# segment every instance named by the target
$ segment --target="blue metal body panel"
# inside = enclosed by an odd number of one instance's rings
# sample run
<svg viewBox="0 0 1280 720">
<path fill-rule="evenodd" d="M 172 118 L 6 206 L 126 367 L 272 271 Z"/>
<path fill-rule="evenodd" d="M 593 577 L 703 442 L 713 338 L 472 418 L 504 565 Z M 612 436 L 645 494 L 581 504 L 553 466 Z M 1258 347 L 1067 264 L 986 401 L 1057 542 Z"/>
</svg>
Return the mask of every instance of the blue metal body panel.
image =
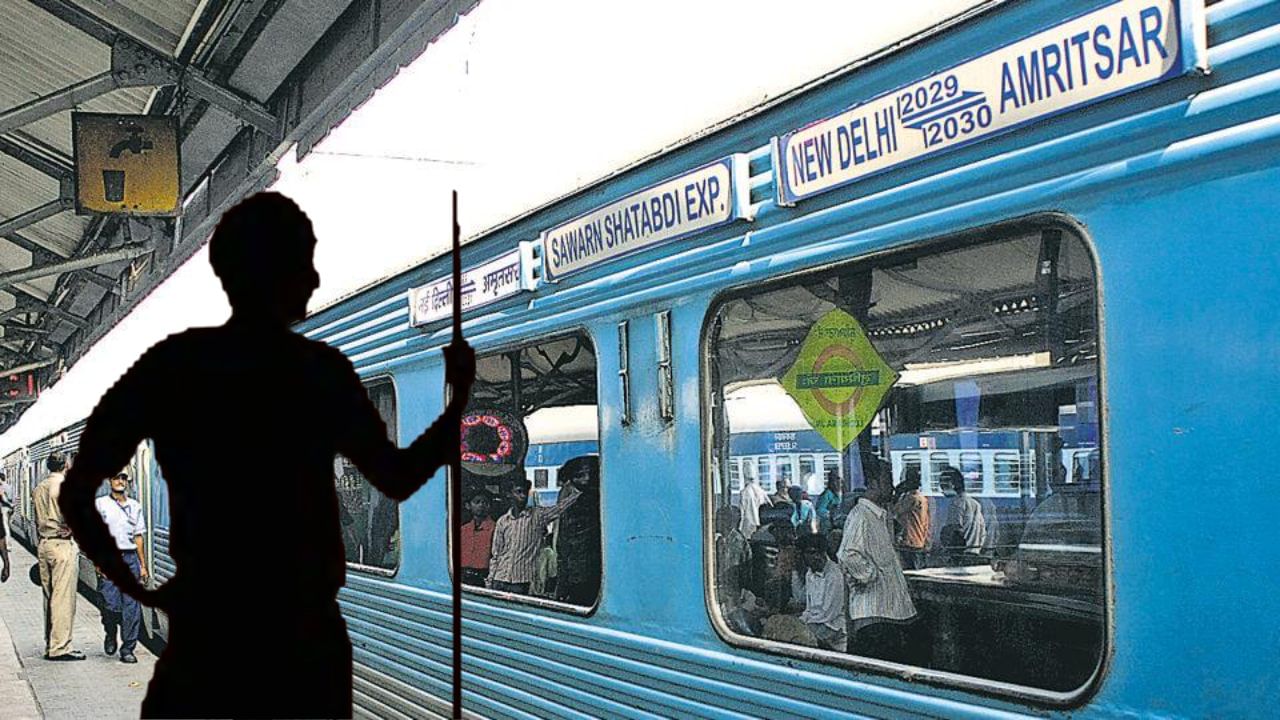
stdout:
<svg viewBox="0 0 1280 720">
<path fill-rule="evenodd" d="M 463 248 L 463 266 L 478 264 L 598 205 L 733 152 L 750 153 L 756 218 L 632 255 L 490 306 L 466 319 L 467 338 L 482 352 L 582 327 L 596 347 L 601 429 L 604 582 L 599 607 L 587 617 L 469 594 L 464 603 L 467 707 L 491 717 L 995 717 L 1068 713 L 1074 716 L 1268 716 L 1280 691 L 1276 593 L 1257 592 L 1280 573 L 1280 555 L 1266 544 L 1280 506 L 1267 486 L 1280 330 L 1268 311 L 1280 292 L 1280 260 L 1273 241 L 1280 229 L 1280 1 L 1236 0 L 1209 9 L 1211 75 L 1182 77 L 867 179 L 786 208 L 776 207 L 767 146 L 770 137 L 878 94 L 1081 11 L 1081 2 L 1008 3 L 764 110 L 507 225 Z M 1047 215 L 1078 226 L 1096 253 L 1103 323 L 1101 404 L 1105 425 L 1109 648 L 1100 680 L 1067 708 L 842 668 L 731 646 L 712 627 L 706 600 L 702 360 L 705 321 L 716 296 L 725 290 L 1009 220 Z M 402 563 L 394 579 L 351 573 L 341 597 L 356 650 L 356 700 L 364 713 L 396 717 L 444 713 L 449 692 L 449 600 L 444 483 L 440 475 L 401 507 Z M 405 291 L 448 271 L 444 257 L 394 277 L 304 321 L 301 331 L 343 349 L 365 375 L 391 374 L 396 384 L 402 445 L 426 428 L 443 407 L 440 349 L 450 338 L 445 324 L 410 329 Z M 654 312 L 672 311 L 675 421 L 659 415 Z M 620 425 L 616 323 L 631 318 L 632 424 Z"/>
<path fill-rule="evenodd" d="M 1280 572 L 1280 556 L 1265 544 L 1280 505 L 1266 486 L 1280 328 L 1267 312 L 1280 290 L 1280 254 L 1275 251 L 1280 170 L 1280 1 L 1233 0 L 1208 9 L 1211 75 L 1182 77 L 902 167 L 784 208 L 775 206 L 769 138 L 983 52 L 1104 1 L 1003 4 L 521 218 L 462 249 L 464 266 L 482 263 L 583 212 L 731 153 L 749 154 L 755 218 L 645 250 L 485 308 L 467 319 L 467 337 L 482 351 L 584 328 L 595 342 L 598 379 L 602 483 L 604 581 L 599 608 L 586 616 L 472 595 L 464 602 L 467 708 L 491 717 L 995 717 L 1070 713 L 1075 716 L 1268 716 L 1280 686 L 1273 664 L 1280 644 L 1275 593 L 1256 592 Z M 1066 708 L 844 668 L 730 646 L 717 634 L 707 610 L 703 378 L 704 326 L 718 293 L 1015 218 L 1050 216 L 1079 227 L 1096 253 L 1103 325 L 1101 406 L 1105 417 L 1108 651 L 1100 681 Z M 449 599 L 444 484 L 438 476 L 401 508 L 402 561 L 394 578 L 352 572 L 341 598 L 355 647 L 357 703 L 361 712 L 389 718 L 444 714 L 449 690 Z M 444 324 L 410 329 L 405 291 L 447 272 L 447 258 L 437 258 L 308 318 L 299 329 L 344 350 L 365 376 L 390 375 L 396 384 L 401 444 L 407 444 L 442 408 L 440 349 L 450 336 Z M 659 414 L 655 311 L 672 311 L 676 420 L 667 423 Z M 149 490 L 154 569 L 161 580 L 170 575 L 164 478 L 152 467 Z M 631 322 L 633 422 L 620 425 L 616 323 Z M 16 480 L 28 494 L 35 468 L 54 447 L 72 450 L 82 423 L 30 447 Z M 734 454 L 749 454 L 769 444 L 765 433 L 735 438 Z M 556 465 L 589 445 L 543 449 L 547 465 Z M 12 521 L 16 535 L 30 535 L 30 521 L 20 506 Z M 1077 444 L 1091 446 L 1099 428 L 1080 426 Z M 795 453 L 824 446 L 801 432 Z M 934 447 L 953 450 L 957 436 L 937 434 Z M 1016 440 L 991 433 L 990 447 L 1016 447 Z M 913 436 L 899 435 L 893 448 L 911 450 Z"/>
</svg>

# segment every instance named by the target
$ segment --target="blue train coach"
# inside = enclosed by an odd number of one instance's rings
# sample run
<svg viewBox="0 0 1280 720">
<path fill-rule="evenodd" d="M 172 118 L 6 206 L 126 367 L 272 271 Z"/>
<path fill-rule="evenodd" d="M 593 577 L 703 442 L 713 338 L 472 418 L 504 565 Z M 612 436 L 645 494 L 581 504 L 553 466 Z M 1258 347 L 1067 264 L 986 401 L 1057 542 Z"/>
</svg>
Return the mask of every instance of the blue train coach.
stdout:
<svg viewBox="0 0 1280 720">
<path fill-rule="evenodd" d="M 554 447 L 600 458 L 596 551 L 583 561 L 552 522 L 542 550 L 558 551 L 560 582 L 598 563 L 589 593 L 550 592 L 541 576 L 519 593 L 469 585 L 464 597 L 465 705 L 485 717 L 855 717 L 1069 715 L 1264 716 L 1279 693 L 1275 594 L 1253 591 L 1275 575 L 1277 555 L 1260 542 L 1277 509 L 1265 485 L 1278 327 L 1265 310 L 1278 292 L 1275 203 L 1280 196 L 1280 2 L 1115 1 L 993 3 L 494 230 L 463 247 L 466 333 L 480 355 L 464 486 L 490 490 L 498 517 L 513 480 L 549 470 Z M 806 628 L 787 531 L 743 534 L 741 484 L 834 473 L 849 498 L 886 465 L 897 480 L 913 464 L 921 473 L 935 539 L 953 501 L 934 480 L 954 466 L 998 526 L 999 542 L 955 553 L 933 545 L 921 564 L 903 571 L 915 615 L 898 644 L 835 644 Z M 449 688 L 449 520 L 443 481 L 397 508 L 382 508 L 354 476 L 345 484 L 368 554 L 352 568 L 342 600 L 356 648 L 358 704 L 371 715 L 445 714 Z M 344 350 L 358 366 L 400 442 L 414 437 L 444 405 L 440 348 L 449 340 L 444 256 L 314 314 L 299 330 Z"/>
<path fill-rule="evenodd" d="M 1280 692 L 1274 584 L 1280 557 L 1265 541 L 1280 510 L 1267 485 L 1280 328 L 1267 311 L 1279 293 L 1280 3 L 1274 0 L 1049 0 L 989 3 L 484 234 L 462 248 L 465 332 L 478 352 L 478 376 L 466 422 L 462 477 L 438 477 L 401 506 L 380 497 L 348 462 L 334 463 L 350 569 L 341 600 L 355 648 L 357 711 L 372 717 L 444 716 L 450 710 L 450 524 L 502 517 L 511 507 L 511 488 L 530 481 L 548 524 L 533 566 L 466 544 L 464 600 L 465 708 L 478 717 L 1268 717 Z M 908 562 L 878 559 L 867 572 L 905 587 L 910 620 L 873 639 L 841 611 L 817 623 L 781 488 L 793 485 L 816 501 L 830 476 L 843 513 L 877 477 L 920 476 L 928 544 Z M 441 349 L 449 340 L 448 257 L 438 257 L 315 313 L 297 329 L 349 355 L 397 441 L 407 444 L 445 404 Z M 562 464 L 583 455 L 599 459 L 598 489 L 564 506 Z M 451 518 L 446 501 L 450 481 L 493 502 Z M 984 536 L 956 547 L 948 527 L 959 514 L 984 517 Z M 839 521 L 819 528 L 835 558 L 852 549 Z M 860 580 L 842 577 L 825 586 L 867 605 Z M 887 529 L 909 526 L 894 506 L 883 506 Z"/>
</svg>

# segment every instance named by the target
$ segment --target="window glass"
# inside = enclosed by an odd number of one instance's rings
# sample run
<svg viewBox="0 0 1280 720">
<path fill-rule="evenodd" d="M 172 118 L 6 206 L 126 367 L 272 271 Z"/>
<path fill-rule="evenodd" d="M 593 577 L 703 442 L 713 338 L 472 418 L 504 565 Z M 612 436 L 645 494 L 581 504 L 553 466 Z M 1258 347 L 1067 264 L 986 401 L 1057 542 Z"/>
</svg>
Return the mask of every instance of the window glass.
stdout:
<svg viewBox="0 0 1280 720">
<path fill-rule="evenodd" d="M 477 359 L 477 375 L 463 423 L 462 497 L 462 582 L 470 588 L 587 607 L 595 605 L 602 577 L 596 362 L 593 346 L 585 335 L 577 334 L 511 350 L 484 355 Z"/>
<path fill-rule="evenodd" d="M 377 491 L 348 458 L 340 456 L 334 461 L 335 481 L 339 502 L 340 519 L 347 563 L 351 565 L 392 572 L 398 567 L 400 556 L 399 504 Z M 398 440 L 396 402 L 393 382 L 385 378 L 364 383 L 365 389 L 387 427 L 388 438 L 394 442 Z"/>
<path fill-rule="evenodd" d="M 1004 495 L 1018 495 L 1021 487 L 1021 466 L 1019 454 L 1011 452 L 995 452 L 993 458 L 994 493 Z"/>
<path fill-rule="evenodd" d="M 782 653 L 802 646 L 838 664 L 871 659 L 918 666 L 923 677 L 993 681 L 1031 691 L 1069 692 L 1087 685 L 1102 659 L 1104 619 L 1095 275 L 1084 241 L 1053 229 L 1008 233 L 999 241 L 891 256 L 736 292 L 713 307 L 709 333 L 711 462 L 718 464 L 744 435 L 782 429 L 826 443 L 822 465 L 840 469 L 841 501 L 814 527 L 767 480 L 769 459 L 779 461 L 778 481 L 788 480 L 796 454 L 758 456 L 761 488 L 726 494 L 713 486 L 715 617 L 729 639 Z M 803 474 L 813 466 L 810 456 L 800 456 L 794 468 Z"/>
</svg>

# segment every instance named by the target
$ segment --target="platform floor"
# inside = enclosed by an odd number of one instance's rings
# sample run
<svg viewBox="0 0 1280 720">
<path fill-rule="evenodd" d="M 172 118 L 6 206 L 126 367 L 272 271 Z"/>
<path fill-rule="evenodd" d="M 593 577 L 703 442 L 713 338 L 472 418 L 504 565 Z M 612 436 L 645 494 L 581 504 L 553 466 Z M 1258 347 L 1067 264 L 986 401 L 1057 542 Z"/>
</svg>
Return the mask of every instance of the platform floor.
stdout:
<svg viewBox="0 0 1280 720">
<path fill-rule="evenodd" d="M 104 637 L 99 610 L 83 594 L 78 598 L 72 644 L 87 655 L 87 660 L 76 662 L 51 662 L 44 659 L 42 590 L 29 581 L 29 572 L 36 559 L 24 548 L 10 538 L 9 543 L 12 571 L 9 581 L 0 585 L 0 719 L 46 718 L 50 720 L 105 720 L 137 718 L 156 657 L 140 644 L 137 651 L 138 664 L 128 665 L 120 662 L 117 656 L 105 656 L 102 646 Z"/>
</svg>

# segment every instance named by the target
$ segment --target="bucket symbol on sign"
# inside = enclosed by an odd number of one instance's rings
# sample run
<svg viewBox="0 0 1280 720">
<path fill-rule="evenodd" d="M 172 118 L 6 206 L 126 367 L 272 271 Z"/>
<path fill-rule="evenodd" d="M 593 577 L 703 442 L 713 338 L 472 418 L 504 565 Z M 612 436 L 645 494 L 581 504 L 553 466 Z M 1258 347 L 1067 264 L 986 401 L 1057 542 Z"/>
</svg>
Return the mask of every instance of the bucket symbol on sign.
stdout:
<svg viewBox="0 0 1280 720">
<path fill-rule="evenodd" d="M 125 171 L 121 170 L 103 170 L 104 197 L 107 202 L 123 202 L 125 194 Z"/>
</svg>

